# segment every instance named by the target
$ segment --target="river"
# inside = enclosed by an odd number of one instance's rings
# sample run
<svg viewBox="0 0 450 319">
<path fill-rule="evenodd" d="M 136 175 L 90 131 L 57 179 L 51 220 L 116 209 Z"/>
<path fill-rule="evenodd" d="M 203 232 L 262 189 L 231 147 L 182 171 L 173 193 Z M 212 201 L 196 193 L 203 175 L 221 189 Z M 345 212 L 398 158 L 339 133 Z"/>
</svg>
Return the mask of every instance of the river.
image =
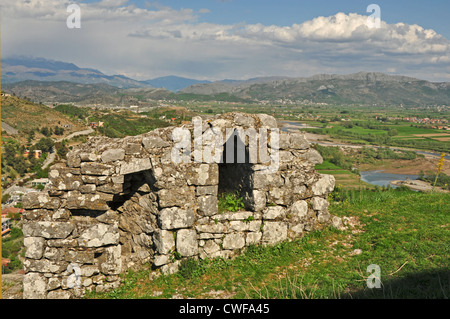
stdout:
<svg viewBox="0 0 450 319">
<path fill-rule="evenodd" d="M 418 179 L 419 175 L 401 174 L 388 173 L 379 169 L 375 171 L 368 171 L 360 172 L 361 180 L 370 184 L 378 186 L 390 186 L 396 189 L 396 186 L 392 185 L 391 182 L 397 180 L 404 180 L 408 179 L 410 180 L 414 180 Z"/>
</svg>

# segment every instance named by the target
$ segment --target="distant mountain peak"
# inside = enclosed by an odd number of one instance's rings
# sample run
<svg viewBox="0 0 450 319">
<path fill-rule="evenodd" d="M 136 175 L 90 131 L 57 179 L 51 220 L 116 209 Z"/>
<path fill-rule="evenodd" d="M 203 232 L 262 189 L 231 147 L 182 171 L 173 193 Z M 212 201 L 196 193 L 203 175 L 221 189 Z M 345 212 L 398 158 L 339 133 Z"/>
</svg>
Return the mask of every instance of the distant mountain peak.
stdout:
<svg viewBox="0 0 450 319">
<path fill-rule="evenodd" d="M 102 83 L 107 84 L 121 88 L 142 87 L 150 87 L 149 84 L 132 79 L 122 75 L 107 75 L 98 70 L 90 68 L 81 68 L 72 63 L 57 61 L 39 57 L 19 56 L 2 58 L 1 68 L 2 78 L 1 80 L 3 84 L 19 82 L 27 80 L 42 81 L 65 81 L 86 84 L 95 84 Z"/>
</svg>

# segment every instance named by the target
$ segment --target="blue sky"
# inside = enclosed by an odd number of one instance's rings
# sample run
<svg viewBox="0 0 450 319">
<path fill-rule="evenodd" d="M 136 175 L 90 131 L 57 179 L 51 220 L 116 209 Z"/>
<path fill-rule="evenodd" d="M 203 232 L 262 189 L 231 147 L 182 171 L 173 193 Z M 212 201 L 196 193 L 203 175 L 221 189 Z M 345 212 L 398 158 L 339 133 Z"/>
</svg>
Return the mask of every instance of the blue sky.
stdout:
<svg viewBox="0 0 450 319">
<path fill-rule="evenodd" d="M 415 0 L 372 0 L 368 1 L 354 0 L 335 1 L 327 0 L 306 1 L 290 0 L 103 0 L 2 0 L 1 10 L 2 20 L 2 56 L 29 55 L 74 63 L 81 67 L 95 68 L 107 74 L 121 74 L 142 80 L 169 75 L 175 75 L 207 80 L 234 79 L 245 79 L 262 76 L 283 76 L 302 77 L 322 73 L 345 74 L 363 71 L 372 71 L 410 76 L 435 81 L 450 81 L 450 1 L 444 0 L 419 1 Z M 66 28 L 67 6 L 74 2 L 80 5 L 81 29 Z M 369 14 L 365 11 L 372 2 L 380 6 L 381 12 L 381 28 L 369 28 L 367 21 Z"/>
<path fill-rule="evenodd" d="M 368 1 L 352 0 L 275 0 L 167 0 L 162 1 L 130 0 L 129 2 L 145 9 L 149 4 L 159 4 L 163 6 L 169 6 L 176 9 L 191 8 L 197 11 L 205 8 L 211 11 L 201 16 L 199 22 L 212 22 L 222 24 L 233 24 L 243 22 L 254 24 L 261 23 L 268 25 L 272 24 L 286 26 L 306 21 L 318 16 L 330 16 L 340 12 L 366 14 L 366 7 L 373 3 L 378 4 L 382 10 L 382 19 L 389 23 L 396 23 L 401 22 L 411 24 L 418 24 L 425 28 L 431 28 L 450 39 L 450 1 L 442 0 L 374 0 Z"/>
</svg>

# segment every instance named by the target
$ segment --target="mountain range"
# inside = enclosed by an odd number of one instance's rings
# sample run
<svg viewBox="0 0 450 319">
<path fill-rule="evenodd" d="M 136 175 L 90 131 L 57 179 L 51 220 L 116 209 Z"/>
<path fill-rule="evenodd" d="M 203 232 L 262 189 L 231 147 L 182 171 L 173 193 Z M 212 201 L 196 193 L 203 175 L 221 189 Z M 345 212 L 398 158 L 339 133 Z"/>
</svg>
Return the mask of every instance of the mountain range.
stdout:
<svg viewBox="0 0 450 319">
<path fill-rule="evenodd" d="M 345 75 L 318 74 L 314 76 L 297 78 L 278 76 L 254 78 L 246 80 L 235 80 L 229 79 L 212 82 L 173 76 L 169 76 L 143 81 L 135 80 L 122 75 L 107 75 L 95 69 L 81 68 L 72 63 L 48 60 L 40 58 L 14 57 L 2 59 L 1 67 L 2 77 L 2 89 L 22 97 L 25 96 L 34 101 L 59 102 L 76 102 L 84 104 L 113 104 L 117 105 L 138 104 L 147 104 L 159 99 L 182 99 L 208 101 L 214 100 L 282 103 L 286 102 L 299 103 L 355 104 L 372 105 L 402 105 L 406 107 L 440 105 L 450 105 L 450 82 L 436 83 L 405 76 L 389 75 L 377 72 L 362 72 Z"/>
<path fill-rule="evenodd" d="M 176 76 L 168 76 L 142 81 L 137 80 L 121 75 L 107 75 L 95 69 L 89 68 L 81 68 L 72 63 L 50 60 L 43 58 L 38 58 L 18 56 L 1 59 L 1 64 L 2 84 L 9 84 L 28 80 L 52 82 L 61 81 L 72 82 L 84 84 L 94 84 L 103 83 L 123 89 L 134 88 L 164 88 L 170 91 L 176 92 L 191 85 L 202 83 L 210 83 L 210 81 L 204 81 Z"/>
</svg>

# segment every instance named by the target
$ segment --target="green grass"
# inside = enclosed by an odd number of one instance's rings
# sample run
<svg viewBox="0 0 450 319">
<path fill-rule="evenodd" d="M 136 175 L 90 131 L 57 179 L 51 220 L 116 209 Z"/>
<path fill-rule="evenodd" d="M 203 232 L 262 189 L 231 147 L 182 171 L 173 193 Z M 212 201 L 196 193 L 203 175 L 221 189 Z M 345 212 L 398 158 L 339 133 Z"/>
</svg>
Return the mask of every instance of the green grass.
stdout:
<svg viewBox="0 0 450 319">
<path fill-rule="evenodd" d="M 315 167 L 316 170 L 341 170 L 342 168 L 333 163 L 332 163 L 328 161 L 324 160 L 322 164 L 317 164 Z"/>
<path fill-rule="evenodd" d="M 269 247 L 251 246 L 243 254 L 233 260 L 216 260 L 184 261 L 179 272 L 172 275 L 162 275 L 153 280 L 149 279 L 150 269 L 129 273 L 123 277 L 123 285 L 114 291 L 100 294 L 90 293 L 88 298 L 169 298 L 178 293 L 184 297 L 211 298 L 211 291 L 220 291 L 219 298 L 397 298 L 446 298 L 450 296 L 449 260 L 450 194 L 426 194 L 402 190 L 373 191 L 339 190 L 340 202 L 333 201 L 330 207 L 332 214 L 348 217 L 351 222 L 346 230 L 329 228 L 309 233 L 298 240 Z M 382 289 L 368 289 L 366 283 L 368 276 L 367 267 L 372 264 L 380 265 Z M 362 254 L 352 255 L 355 249 L 360 249 Z"/>
</svg>

